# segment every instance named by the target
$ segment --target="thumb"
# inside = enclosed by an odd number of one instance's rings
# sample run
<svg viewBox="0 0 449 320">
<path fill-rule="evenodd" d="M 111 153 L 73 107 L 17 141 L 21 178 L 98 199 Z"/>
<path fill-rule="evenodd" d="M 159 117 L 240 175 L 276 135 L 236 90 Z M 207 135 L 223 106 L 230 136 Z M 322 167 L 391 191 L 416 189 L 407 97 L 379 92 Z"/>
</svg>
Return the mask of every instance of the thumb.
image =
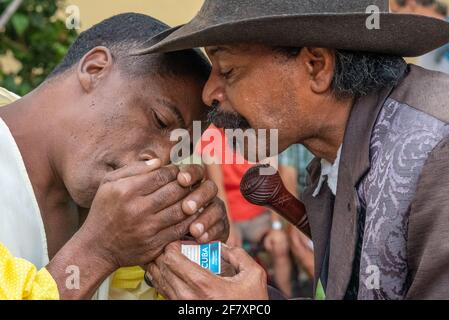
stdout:
<svg viewBox="0 0 449 320">
<path fill-rule="evenodd" d="M 245 283 L 249 284 L 250 286 L 256 283 L 262 285 L 266 288 L 267 284 L 267 275 L 265 270 L 254 260 L 251 257 L 244 249 L 240 248 L 230 248 L 226 246 L 222 246 L 222 254 L 223 260 L 227 261 L 230 264 L 235 268 L 236 273 L 233 277 L 225 278 L 221 278 L 232 283 L 236 283 L 240 284 Z"/>
<path fill-rule="evenodd" d="M 222 258 L 236 269 L 237 273 L 239 274 L 243 272 L 251 272 L 252 268 L 257 264 L 245 250 L 241 248 L 231 248 L 225 245 L 222 245 Z"/>
</svg>

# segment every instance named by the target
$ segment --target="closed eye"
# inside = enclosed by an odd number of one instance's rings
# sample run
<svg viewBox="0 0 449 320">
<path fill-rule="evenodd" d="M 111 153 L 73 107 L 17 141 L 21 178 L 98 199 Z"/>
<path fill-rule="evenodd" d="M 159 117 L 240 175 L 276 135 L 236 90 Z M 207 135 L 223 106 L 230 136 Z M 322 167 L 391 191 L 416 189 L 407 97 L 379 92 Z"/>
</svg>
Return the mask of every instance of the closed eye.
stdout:
<svg viewBox="0 0 449 320">
<path fill-rule="evenodd" d="M 153 119 L 157 127 L 162 130 L 168 129 L 168 126 L 160 116 L 154 111 L 153 112 Z"/>
<path fill-rule="evenodd" d="M 229 71 L 224 72 L 220 72 L 220 77 L 225 78 L 223 79 L 228 79 L 232 76 L 234 69 L 230 69 Z"/>
</svg>

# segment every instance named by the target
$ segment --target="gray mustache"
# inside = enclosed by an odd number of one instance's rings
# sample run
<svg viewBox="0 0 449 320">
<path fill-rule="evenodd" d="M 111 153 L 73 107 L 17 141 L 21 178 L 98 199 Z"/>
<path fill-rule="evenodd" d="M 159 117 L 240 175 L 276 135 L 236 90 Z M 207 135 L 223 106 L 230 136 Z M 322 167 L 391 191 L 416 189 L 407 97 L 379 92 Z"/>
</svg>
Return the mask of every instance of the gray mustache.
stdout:
<svg viewBox="0 0 449 320">
<path fill-rule="evenodd" d="M 211 109 L 208 113 L 208 122 L 214 125 L 219 128 L 230 129 L 240 129 L 244 130 L 252 128 L 247 120 L 243 117 L 238 114 L 229 112 L 225 112 L 220 110 L 220 106 L 218 102 L 214 102 L 211 107 Z"/>
</svg>

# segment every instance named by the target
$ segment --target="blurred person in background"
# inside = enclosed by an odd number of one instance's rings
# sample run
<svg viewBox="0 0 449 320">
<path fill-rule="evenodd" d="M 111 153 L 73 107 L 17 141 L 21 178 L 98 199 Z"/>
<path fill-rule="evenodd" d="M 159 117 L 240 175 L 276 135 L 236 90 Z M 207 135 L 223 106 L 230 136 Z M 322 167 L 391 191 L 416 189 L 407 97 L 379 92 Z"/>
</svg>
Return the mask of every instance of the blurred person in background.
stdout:
<svg viewBox="0 0 449 320">
<path fill-rule="evenodd" d="M 435 0 L 390 0 L 390 7 L 392 12 L 401 13 L 412 13 L 431 17 L 440 19 L 444 19 L 447 14 L 447 8 L 445 4 L 439 1 Z"/>
<path fill-rule="evenodd" d="M 279 156 L 279 172 L 287 190 L 300 200 L 300 195 L 303 191 L 306 185 L 307 168 L 314 157 L 304 146 L 297 144 L 291 146 Z M 314 261 L 313 242 L 304 234 L 296 228 L 289 224 L 287 227 L 287 233 L 289 238 L 291 251 L 300 269 L 298 278 L 299 282 L 299 295 L 314 295 L 308 292 L 313 288 L 314 270 Z"/>
<path fill-rule="evenodd" d="M 446 4 L 442 2 L 434 0 L 390 0 L 392 12 L 405 13 L 412 13 L 445 20 L 448 14 L 448 8 Z M 424 68 L 431 70 L 449 73 L 449 44 L 440 48 L 430 52 L 416 59 L 416 64 Z"/>
<path fill-rule="evenodd" d="M 240 191 L 240 183 L 244 175 L 253 165 L 243 158 L 230 144 L 223 130 L 212 126 L 207 131 L 213 130 L 217 133 L 214 137 L 221 137 L 220 141 L 201 141 L 202 151 L 210 144 L 214 144 L 214 151 L 219 154 L 214 154 L 215 162 L 206 166 L 208 177 L 218 185 L 218 195 L 225 203 L 230 223 L 230 235 L 227 244 L 234 247 L 242 247 L 249 251 L 263 249 L 267 251 L 271 258 L 275 284 L 288 297 L 292 297 L 291 275 L 292 267 L 289 252 L 289 242 L 284 228 L 284 224 L 278 215 L 263 207 L 251 204 L 243 197 Z M 232 164 L 224 163 L 227 154 L 232 154 Z M 203 157 L 209 156 L 202 153 Z"/>
<path fill-rule="evenodd" d="M 439 13 L 442 17 L 447 18 L 448 16 L 448 5 L 439 1 L 437 1 L 436 7 L 436 11 L 438 15 Z"/>
</svg>

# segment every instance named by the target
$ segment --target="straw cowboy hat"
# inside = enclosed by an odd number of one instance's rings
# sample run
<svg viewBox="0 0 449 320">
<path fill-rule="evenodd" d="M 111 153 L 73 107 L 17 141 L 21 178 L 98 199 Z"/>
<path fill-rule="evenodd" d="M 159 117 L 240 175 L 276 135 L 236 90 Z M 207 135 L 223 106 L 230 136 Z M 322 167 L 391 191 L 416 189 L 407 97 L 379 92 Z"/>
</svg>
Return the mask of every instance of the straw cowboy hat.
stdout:
<svg viewBox="0 0 449 320">
<path fill-rule="evenodd" d="M 138 54 L 175 51 L 192 48 L 240 43 L 261 43 L 274 46 L 311 47 L 325 47 L 346 50 L 363 51 L 397 55 L 410 57 L 424 54 L 449 42 L 449 23 L 439 19 L 410 14 L 389 13 L 389 0 L 206 0 L 199 13 L 187 24 L 170 29 L 150 40 Z"/>
</svg>

